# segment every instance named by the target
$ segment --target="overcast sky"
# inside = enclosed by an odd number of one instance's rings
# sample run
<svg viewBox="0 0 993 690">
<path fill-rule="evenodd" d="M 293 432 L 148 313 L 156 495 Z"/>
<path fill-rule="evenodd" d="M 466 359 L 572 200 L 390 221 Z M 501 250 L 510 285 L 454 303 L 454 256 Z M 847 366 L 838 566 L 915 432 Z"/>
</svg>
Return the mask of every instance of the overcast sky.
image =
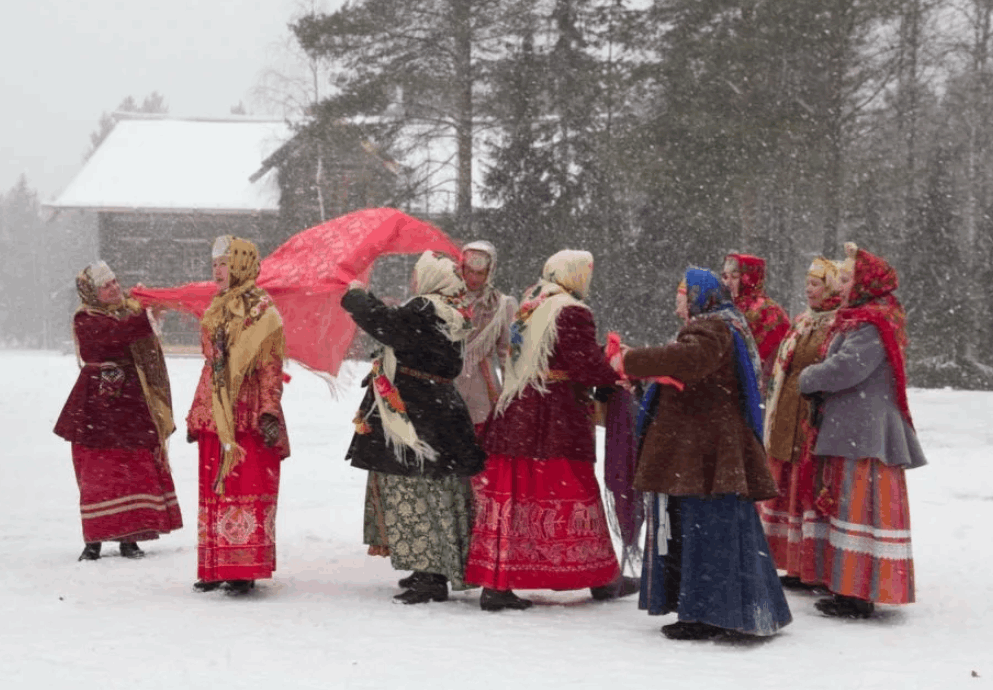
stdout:
<svg viewBox="0 0 993 690">
<path fill-rule="evenodd" d="M 305 7 L 335 8 L 341 0 L 172 0 L 150 3 L 127 0 L 3 0 L 0 12 L 0 194 L 8 191 L 22 172 L 44 201 L 54 198 L 77 173 L 102 113 L 111 111 L 129 94 L 139 102 L 154 90 L 163 95 L 172 115 L 224 116 L 241 100 L 253 114 L 262 114 L 260 104 L 253 102 L 253 90 L 266 67 L 285 66 L 285 46 L 290 36 L 287 23 Z"/>
</svg>

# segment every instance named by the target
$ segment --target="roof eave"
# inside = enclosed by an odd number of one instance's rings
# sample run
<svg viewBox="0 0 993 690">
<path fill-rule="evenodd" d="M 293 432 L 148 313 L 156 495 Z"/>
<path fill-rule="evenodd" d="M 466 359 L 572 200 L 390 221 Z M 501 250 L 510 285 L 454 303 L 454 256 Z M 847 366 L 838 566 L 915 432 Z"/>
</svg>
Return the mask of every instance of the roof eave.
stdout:
<svg viewBox="0 0 993 690">
<path fill-rule="evenodd" d="M 137 207 L 115 206 L 100 206 L 61 204 L 57 202 L 42 203 L 42 207 L 60 211 L 76 210 L 103 213 L 165 214 L 192 214 L 215 215 L 276 215 L 280 212 L 278 208 L 259 209 L 235 208 L 193 208 L 171 207 Z"/>
</svg>

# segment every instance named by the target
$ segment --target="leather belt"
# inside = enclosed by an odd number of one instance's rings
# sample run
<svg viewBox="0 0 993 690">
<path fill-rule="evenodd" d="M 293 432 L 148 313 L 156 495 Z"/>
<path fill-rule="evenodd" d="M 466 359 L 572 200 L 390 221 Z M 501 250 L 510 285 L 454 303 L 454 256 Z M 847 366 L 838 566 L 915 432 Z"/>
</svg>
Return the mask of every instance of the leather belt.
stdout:
<svg viewBox="0 0 993 690">
<path fill-rule="evenodd" d="M 397 371 L 408 376 L 441 384 L 449 384 L 453 383 L 453 379 L 446 378 L 434 375 L 404 366 L 398 364 Z"/>
</svg>

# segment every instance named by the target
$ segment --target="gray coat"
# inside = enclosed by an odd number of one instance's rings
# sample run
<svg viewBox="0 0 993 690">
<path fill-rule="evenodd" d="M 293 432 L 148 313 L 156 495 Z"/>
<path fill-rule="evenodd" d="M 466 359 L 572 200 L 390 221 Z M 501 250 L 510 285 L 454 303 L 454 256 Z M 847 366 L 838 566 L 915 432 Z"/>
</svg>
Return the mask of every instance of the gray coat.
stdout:
<svg viewBox="0 0 993 690">
<path fill-rule="evenodd" d="M 877 458 L 887 465 L 914 468 L 927 464 L 914 430 L 903 417 L 895 401 L 895 378 L 877 328 L 868 323 L 855 330 L 838 335 L 831 343 L 824 361 L 807 367 L 800 375 L 800 391 L 807 395 L 819 393 L 823 396 L 820 427 L 814 451 L 816 455 L 852 458 Z"/>
</svg>

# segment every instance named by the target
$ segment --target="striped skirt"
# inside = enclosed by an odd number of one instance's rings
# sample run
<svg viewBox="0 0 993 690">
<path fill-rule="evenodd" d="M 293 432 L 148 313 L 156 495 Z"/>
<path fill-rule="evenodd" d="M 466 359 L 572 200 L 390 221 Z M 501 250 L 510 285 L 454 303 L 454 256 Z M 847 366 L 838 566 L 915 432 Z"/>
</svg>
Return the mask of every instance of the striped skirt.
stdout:
<svg viewBox="0 0 993 690">
<path fill-rule="evenodd" d="M 777 568 L 790 576 L 803 578 L 803 563 L 813 561 L 813 554 L 808 552 L 814 545 L 813 541 L 803 539 L 805 521 L 817 520 L 817 514 L 813 509 L 812 501 L 802 498 L 800 488 L 802 466 L 800 462 L 786 462 L 770 457 L 769 466 L 779 491 L 779 497 L 755 503 L 773 560 Z M 808 531 L 814 529 L 808 525 Z"/>
<path fill-rule="evenodd" d="M 182 521 L 171 473 L 159 454 L 148 449 L 96 448 L 72 443 L 72 457 L 80 494 L 80 507 L 84 542 L 121 541 L 139 541 L 157 539 L 159 535 L 182 528 Z"/>
<path fill-rule="evenodd" d="M 915 601 L 914 571 L 911 544 L 909 505 L 904 468 L 889 466 L 874 458 L 850 459 L 839 457 L 819 457 L 815 462 L 814 505 L 803 511 L 799 534 L 800 576 L 804 582 L 823 585 L 833 593 L 883 604 L 903 604 Z M 791 542 L 798 537 L 792 528 L 788 534 Z"/>
</svg>

